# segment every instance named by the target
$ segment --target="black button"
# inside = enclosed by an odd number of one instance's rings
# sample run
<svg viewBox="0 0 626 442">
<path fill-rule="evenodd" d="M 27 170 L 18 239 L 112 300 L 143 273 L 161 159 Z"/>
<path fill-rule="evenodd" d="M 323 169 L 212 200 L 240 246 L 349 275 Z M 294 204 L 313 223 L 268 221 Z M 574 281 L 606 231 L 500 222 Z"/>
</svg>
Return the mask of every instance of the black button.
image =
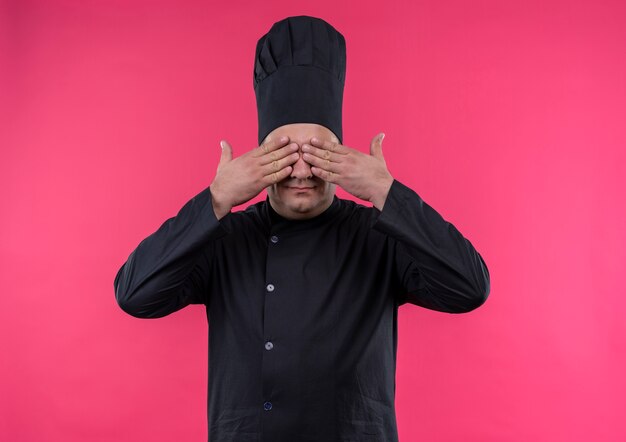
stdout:
<svg viewBox="0 0 626 442">
<path fill-rule="evenodd" d="M 265 402 L 264 404 L 264 408 L 267 412 L 268 411 L 272 409 L 272 405 L 271 402 Z"/>
<path fill-rule="evenodd" d="M 278 241 L 278 237 L 274 235 L 275 236 L 273 236 L 270 238 L 272 243 L 277 243 Z"/>
</svg>

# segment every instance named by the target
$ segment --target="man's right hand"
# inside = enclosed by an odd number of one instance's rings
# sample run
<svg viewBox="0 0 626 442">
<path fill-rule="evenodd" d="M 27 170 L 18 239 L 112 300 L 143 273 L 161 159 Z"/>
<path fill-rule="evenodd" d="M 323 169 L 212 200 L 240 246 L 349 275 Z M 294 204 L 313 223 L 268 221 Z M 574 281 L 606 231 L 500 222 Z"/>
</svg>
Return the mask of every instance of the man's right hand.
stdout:
<svg viewBox="0 0 626 442">
<path fill-rule="evenodd" d="M 260 146 L 234 159 L 232 157 L 232 148 L 225 140 L 221 140 L 222 153 L 216 174 L 210 186 L 213 206 L 217 219 L 221 219 L 234 207 L 248 201 L 256 196 L 265 188 L 288 177 L 292 170 L 292 166 L 299 158 L 299 146 L 295 143 L 289 144 L 289 137 L 280 138 L 267 140 Z"/>
</svg>

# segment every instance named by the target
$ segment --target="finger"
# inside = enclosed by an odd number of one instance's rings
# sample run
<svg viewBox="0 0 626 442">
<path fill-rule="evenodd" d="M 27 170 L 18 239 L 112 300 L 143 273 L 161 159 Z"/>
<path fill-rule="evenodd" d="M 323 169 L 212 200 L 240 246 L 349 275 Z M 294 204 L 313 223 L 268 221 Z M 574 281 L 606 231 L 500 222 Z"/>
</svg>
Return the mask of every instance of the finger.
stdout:
<svg viewBox="0 0 626 442">
<path fill-rule="evenodd" d="M 292 170 L 292 166 L 288 166 L 278 171 L 269 174 L 264 176 L 262 180 L 265 187 L 266 187 L 281 181 L 286 178 L 291 174 Z"/>
<path fill-rule="evenodd" d="M 347 147 L 335 142 L 325 140 L 321 140 L 315 137 L 311 138 L 311 144 L 316 147 L 338 153 L 343 154 L 348 153 L 348 149 Z"/>
<path fill-rule="evenodd" d="M 261 144 L 255 151 L 255 156 L 261 156 L 278 149 L 284 146 L 289 143 L 289 137 L 287 136 L 277 138 L 273 138 Z"/>
<path fill-rule="evenodd" d="M 220 144 L 222 148 L 222 151 L 220 159 L 219 164 L 222 164 L 228 162 L 232 160 L 232 148 L 226 140 L 222 140 L 221 139 Z"/>
<path fill-rule="evenodd" d="M 316 176 L 324 180 L 325 181 L 332 183 L 337 183 L 340 177 L 338 174 L 316 167 L 311 167 L 311 172 Z"/>
<path fill-rule="evenodd" d="M 384 133 L 380 133 L 372 139 L 370 146 L 370 152 L 371 156 L 373 156 L 379 159 L 384 159 L 382 151 L 382 142 L 385 135 Z"/>
<path fill-rule="evenodd" d="M 288 145 L 276 150 L 267 153 L 261 156 L 260 164 L 264 165 L 272 163 L 273 161 L 277 161 L 292 154 L 298 151 L 299 147 L 296 143 L 292 143 Z"/>
<path fill-rule="evenodd" d="M 341 154 L 324 149 L 318 148 L 314 146 L 307 144 L 303 144 L 302 149 L 303 153 L 308 153 L 325 160 L 330 160 L 330 162 L 341 162 L 345 154 Z"/>
<path fill-rule="evenodd" d="M 313 166 L 315 166 L 321 169 L 335 173 L 339 172 L 339 163 L 332 163 L 329 159 L 325 159 L 317 157 L 305 152 L 303 155 L 303 160 Z"/>
<path fill-rule="evenodd" d="M 299 153 L 293 152 L 292 154 L 279 160 L 272 161 L 272 162 L 265 165 L 261 168 L 263 176 L 269 175 L 295 163 L 299 158 Z"/>
</svg>

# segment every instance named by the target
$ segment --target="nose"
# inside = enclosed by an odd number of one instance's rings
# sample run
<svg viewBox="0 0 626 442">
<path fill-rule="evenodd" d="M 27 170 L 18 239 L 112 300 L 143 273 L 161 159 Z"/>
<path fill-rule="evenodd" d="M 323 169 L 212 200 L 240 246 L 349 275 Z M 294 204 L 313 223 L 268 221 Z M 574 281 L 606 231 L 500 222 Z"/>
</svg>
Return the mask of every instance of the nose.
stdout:
<svg viewBox="0 0 626 442">
<path fill-rule="evenodd" d="M 298 152 L 299 154 L 299 159 L 292 165 L 292 169 L 291 178 L 303 179 L 307 179 L 314 178 L 309 164 L 303 160 L 301 148 Z"/>
</svg>

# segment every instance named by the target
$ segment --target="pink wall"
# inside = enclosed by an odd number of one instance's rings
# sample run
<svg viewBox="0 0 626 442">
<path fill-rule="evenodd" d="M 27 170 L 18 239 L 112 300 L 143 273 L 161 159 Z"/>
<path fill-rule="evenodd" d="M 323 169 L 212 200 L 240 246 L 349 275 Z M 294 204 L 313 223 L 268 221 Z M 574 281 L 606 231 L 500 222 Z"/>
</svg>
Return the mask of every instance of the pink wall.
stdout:
<svg viewBox="0 0 626 442">
<path fill-rule="evenodd" d="M 112 1 L 4 1 L 0 3 L 0 281 L 2 305 L 0 309 L 0 438 L 4 441 L 206 441 L 207 326 L 202 306 L 193 306 L 159 320 L 138 320 L 123 313 L 114 302 L 113 276 L 135 246 L 210 182 L 219 158 L 219 139 L 226 138 L 238 154 L 255 146 L 257 125 L 251 70 L 256 40 L 276 21 L 292 14 L 322 16 L 346 35 L 348 56 L 344 111 L 344 143 L 367 152 L 371 137 L 384 130 L 386 160 L 393 175 L 416 191 L 470 239 L 488 263 L 492 280 L 491 295 L 484 307 L 465 315 L 447 315 L 408 305 L 401 308 L 397 379 L 397 414 L 401 441 L 625 441 L 624 421 L 626 326 L 623 276 L 626 259 L 624 187 L 626 130 L 626 7 L 623 1 L 360 1 L 349 4 L 327 1 L 234 2 Z"/>
</svg>

